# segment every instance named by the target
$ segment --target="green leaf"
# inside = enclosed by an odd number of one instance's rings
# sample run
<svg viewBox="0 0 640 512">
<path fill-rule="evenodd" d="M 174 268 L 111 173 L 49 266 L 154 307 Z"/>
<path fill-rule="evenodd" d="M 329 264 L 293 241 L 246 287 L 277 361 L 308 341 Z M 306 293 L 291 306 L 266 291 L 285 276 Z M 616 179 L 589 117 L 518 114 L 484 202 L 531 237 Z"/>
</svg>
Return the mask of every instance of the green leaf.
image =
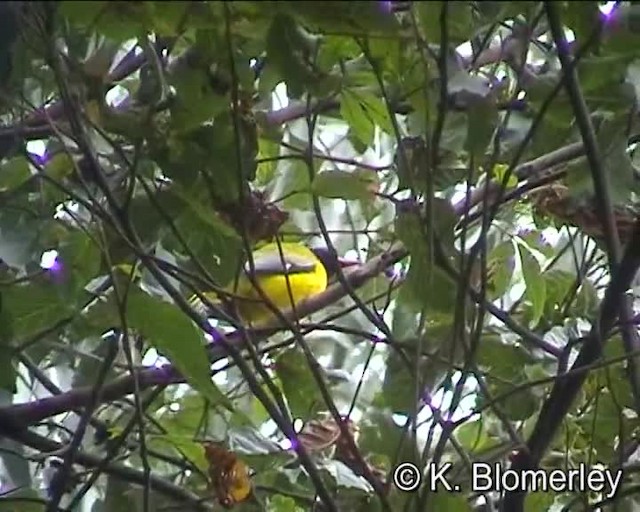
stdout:
<svg viewBox="0 0 640 512">
<path fill-rule="evenodd" d="M 547 297 L 545 307 L 545 314 L 552 318 L 554 314 L 557 314 L 557 309 L 563 305 L 568 293 L 574 288 L 576 278 L 575 274 L 556 269 L 550 269 L 540 276 L 545 283 L 546 293 Z"/>
<path fill-rule="evenodd" d="M 516 381 L 522 374 L 524 367 L 533 363 L 532 357 L 528 354 L 524 348 L 506 343 L 498 336 L 494 334 L 488 334 L 483 336 L 478 346 L 477 359 L 478 366 L 488 370 L 492 378 L 499 379 L 503 381 Z"/>
<path fill-rule="evenodd" d="M 312 191 L 320 197 L 337 198 L 348 200 L 368 199 L 372 197 L 371 189 L 376 183 L 376 178 L 375 173 L 349 172 L 337 170 L 329 170 L 318 173 L 315 177 L 312 183 Z"/>
<path fill-rule="evenodd" d="M 96 20 L 108 2 L 104 1 L 61 1 L 59 7 L 59 12 L 72 23 L 78 24 L 84 26 L 92 25 Z"/>
<path fill-rule="evenodd" d="M 12 317 L 13 331 L 17 340 L 24 340 L 45 328 L 51 327 L 68 315 L 73 311 L 74 301 L 53 281 L 64 278 L 64 274 L 52 275 L 33 280 L 27 284 L 0 287 L 0 293 L 2 293 L 2 305 Z"/>
<path fill-rule="evenodd" d="M 626 363 L 620 362 L 616 364 L 608 364 L 605 368 L 601 370 L 606 381 L 608 389 L 611 395 L 611 399 L 622 407 L 633 408 L 634 399 L 626 368 Z M 623 358 L 626 354 L 621 336 L 613 336 L 606 344 L 603 349 L 603 361 L 616 359 L 623 362 Z"/>
<path fill-rule="evenodd" d="M 392 122 L 389 116 L 389 112 L 387 107 L 382 99 L 370 93 L 364 92 L 358 92 L 357 95 L 358 99 L 361 104 L 363 109 L 372 122 L 389 135 L 394 135 L 394 130 Z"/>
<path fill-rule="evenodd" d="M 566 2 L 566 11 L 561 20 L 574 32 L 575 37 L 579 44 L 584 44 L 600 29 L 601 19 L 601 15 L 598 6 L 598 2 Z"/>
<path fill-rule="evenodd" d="M 361 1 L 334 3 L 330 4 L 331 8 L 327 8 L 328 4 L 320 1 L 294 2 L 272 2 L 272 4 L 280 4 L 286 11 L 301 17 L 306 23 L 323 32 L 364 36 L 378 34 L 387 36 L 399 28 L 399 24 L 392 13 L 382 5 L 377 2 Z"/>
<path fill-rule="evenodd" d="M 130 294 L 127 304 L 128 318 L 130 327 L 137 330 L 155 347 L 172 362 L 191 385 L 213 403 L 222 405 L 231 410 L 231 403 L 212 381 L 210 375 L 210 363 L 204 343 L 204 338 L 200 329 L 175 306 L 140 291 L 136 291 Z"/>
<path fill-rule="evenodd" d="M 7 492 L 2 494 L 0 498 L 0 512 L 44 512 L 46 509 L 46 502 L 43 500 L 35 489 L 27 489 L 23 488 Z"/>
<path fill-rule="evenodd" d="M 429 264 L 428 261 L 412 259 L 411 265 L 402 286 L 398 300 L 407 302 L 412 305 L 416 311 L 451 313 L 454 309 L 456 297 L 456 288 L 446 274 L 440 269 Z"/>
<path fill-rule="evenodd" d="M 156 2 L 152 3 L 153 8 L 150 14 L 153 30 L 157 34 L 161 36 L 177 36 L 181 26 L 180 24 L 189 8 L 189 4 L 181 1 L 164 1 L 160 3 Z M 188 19 L 190 21 L 195 17 L 192 17 Z"/>
<path fill-rule="evenodd" d="M 467 499 L 462 495 L 456 493 L 442 492 L 435 492 L 430 494 L 429 506 L 434 508 L 432 510 L 443 510 L 455 512 L 470 512 L 474 510 L 467 501 Z"/>
<path fill-rule="evenodd" d="M 293 498 L 277 494 L 269 497 L 269 510 L 273 510 L 275 512 L 304 512 L 303 508 L 298 506 Z"/>
<path fill-rule="evenodd" d="M 340 99 L 340 113 L 342 117 L 358 138 L 366 147 L 372 144 L 375 132 L 375 126 L 364 105 L 360 100 L 359 96 L 351 90 L 346 89 L 341 92 Z"/>
<path fill-rule="evenodd" d="M 509 170 L 509 165 L 503 164 L 495 164 L 492 170 L 492 173 L 495 180 L 499 184 L 504 183 L 506 177 Z M 517 186 L 518 182 L 518 178 L 512 169 L 512 171 L 506 181 L 506 189 L 508 190 L 513 188 Z"/>
<path fill-rule="evenodd" d="M 113 475 L 109 475 L 107 481 L 104 501 L 103 505 L 105 511 L 126 510 L 135 509 L 135 503 L 130 493 L 131 487 L 132 487 L 130 483 Z"/>
<path fill-rule="evenodd" d="M 96 240 L 83 231 L 77 231 L 70 234 L 59 247 L 59 259 L 62 263 L 69 278 L 73 280 L 72 286 L 78 289 L 84 288 L 90 280 L 96 276 L 100 268 L 101 260 L 100 248 L 96 244 Z"/>
<path fill-rule="evenodd" d="M 513 421 L 523 421 L 535 414 L 539 406 L 539 399 L 530 388 L 525 387 L 529 381 L 523 377 L 521 380 L 514 381 L 512 384 L 500 383 L 496 383 L 490 386 L 489 389 L 492 397 L 505 396 L 500 402 L 501 407 L 507 417 Z M 482 396 L 477 401 L 477 406 L 481 408 L 485 409 L 486 396 Z M 518 392 L 514 392 L 514 388 L 518 388 Z"/>
<path fill-rule="evenodd" d="M 361 54 L 361 50 L 356 41 L 352 37 L 337 35 L 329 35 L 324 38 L 323 43 L 320 47 L 317 62 L 322 69 L 329 70 L 335 65 L 341 62 L 350 62 Z M 388 45 L 388 41 L 385 40 L 385 44 Z M 347 78 L 349 78 L 349 74 L 347 71 Z M 372 80 L 375 77 L 371 76 Z"/>
<path fill-rule="evenodd" d="M 258 160 L 264 159 L 268 161 L 259 162 L 256 172 L 256 186 L 265 186 L 272 182 L 277 170 L 277 158 L 280 154 L 280 143 L 265 137 L 260 137 L 259 141 L 259 152 L 257 156 Z"/>
<path fill-rule="evenodd" d="M 0 292 L 0 388 L 11 392 L 12 394 L 16 392 L 16 378 L 17 374 L 13 364 L 13 358 L 15 354 L 12 344 L 14 338 L 13 319 L 8 309 L 4 305 L 5 297 Z"/>
<path fill-rule="evenodd" d="M 272 185 L 273 189 L 272 196 L 275 200 L 281 200 L 286 208 L 306 210 L 311 210 L 313 206 L 311 195 L 309 192 L 311 188 L 311 183 L 309 173 L 306 165 L 301 159 L 287 159 L 279 164 L 275 182 Z"/>
<path fill-rule="evenodd" d="M 588 280 L 583 280 L 581 284 L 575 299 L 572 304 L 570 310 L 570 315 L 578 317 L 591 318 L 597 315 L 600 303 L 597 291 L 592 282 Z"/>
<path fill-rule="evenodd" d="M 415 410 L 418 399 L 415 390 L 420 389 L 411 370 L 407 365 L 405 359 L 393 351 L 389 355 L 386 361 L 386 366 L 382 392 L 376 399 L 376 403 L 383 407 L 388 408 L 395 413 L 408 414 Z"/>
<path fill-rule="evenodd" d="M 397 148 L 394 160 L 398 176 L 400 189 L 407 188 L 419 192 L 427 193 L 427 189 L 429 169 L 429 156 L 426 142 L 423 137 L 405 137 L 401 141 Z"/>
<path fill-rule="evenodd" d="M 614 205 L 626 205 L 633 202 L 638 190 L 637 178 L 628 151 L 625 115 L 615 115 L 602 118 L 597 133 L 599 146 L 602 153 L 602 158 L 605 176 L 611 186 L 611 194 Z M 569 171 L 565 183 L 569 189 L 571 198 L 574 199 L 576 207 L 583 206 L 591 206 L 596 196 L 591 171 L 587 159 L 580 159 L 568 167 Z"/>
<path fill-rule="evenodd" d="M 187 132 L 195 128 L 205 121 L 209 120 L 222 113 L 227 109 L 229 100 L 227 95 L 222 95 L 213 90 L 210 78 L 205 70 L 191 67 L 183 67 L 171 75 L 169 82 L 176 88 L 175 98 L 171 105 L 171 122 L 174 129 L 179 132 Z"/>
<path fill-rule="evenodd" d="M 581 59 L 578 68 L 579 77 L 581 86 L 587 99 L 594 96 L 599 92 L 604 92 L 613 90 L 624 80 L 629 61 L 628 56 L 614 55 L 591 56 Z"/>
<path fill-rule="evenodd" d="M 533 122 L 530 117 L 516 111 L 510 113 L 505 127 L 500 133 L 499 141 L 501 152 L 508 152 L 513 150 L 522 144 L 530 130 Z M 536 131 L 537 136 L 546 135 L 551 131 L 546 125 Z M 566 118 L 563 126 L 567 126 L 568 121 Z M 557 137 L 557 134 L 552 132 L 551 137 Z"/>
<path fill-rule="evenodd" d="M 192 436 L 193 432 L 198 428 L 203 417 L 207 417 L 208 405 L 207 400 L 200 394 L 193 391 L 180 398 L 178 410 L 166 408 L 160 416 L 159 420 L 164 430 L 165 430 L 173 436 Z M 216 426 L 210 426 L 208 430 L 213 439 L 219 439 L 223 438 L 228 427 L 225 422 L 222 431 L 218 432 L 214 427 Z"/>
<path fill-rule="evenodd" d="M 593 406 L 578 418 L 578 422 L 584 433 L 586 440 L 597 455 L 597 460 L 608 460 L 615 455 L 615 448 L 610 441 L 617 436 L 621 430 L 621 425 L 624 421 L 624 415 L 620 414 L 619 404 L 616 403 L 608 390 L 602 390 L 597 384 L 593 399 Z M 604 378 L 599 380 L 604 382 Z"/>
<path fill-rule="evenodd" d="M 459 427 L 455 429 L 455 436 L 459 443 L 471 452 L 479 453 L 490 447 L 493 443 L 486 429 L 485 422 L 480 418 L 474 421 L 470 421 L 463 424 Z"/>
<path fill-rule="evenodd" d="M 470 130 L 469 123 L 469 118 L 466 113 L 458 112 L 449 112 L 446 117 L 443 128 L 442 135 L 440 141 L 440 146 L 441 150 L 446 150 L 454 154 L 457 154 L 465 150 L 465 145 L 467 145 Z"/>
<path fill-rule="evenodd" d="M 124 41 L 143 35 L 147 29 L 152 28 L 150 20 L 152 8 L 152 2 L 140 3 L 122 3 L 84 1 L 82 2 L 63 2 L 59 11 L 72 23 L 99 30 L 104 35 L 116 41 Z"/>
<path fill-rule="evenodd" d="M 515 249 L 514 244 L 510 241 L 505 241 L 495 247 L 489 254 L 487 260 L 489 286 L 487 296 L 492 300 L 503 296 L 511 283 L 515 266 Z"/>
<path fill-rule="evenodd" d="M 456 287 L 442 269 L 436 266 L 434 262 L 434 255 L 430 249 L 431 240 L 427 232 L 430 224 L 414 211 L 401 211 L 396 220 L 395 228 L 398 236 L 409 250 L 410 256 L 410 267 L 400 292 L 399 300 L 406 300 L 420 311 L 436 312 L 450 314 L 454 311 L 457 297 L 457 291 Z M 444 199 L 434 198 L 432 206 L 433 219 L 432 223 L 442 248 L 447 255 L 453 254 L 453 227 L 456 221 L 456 217 L 450 204 Z"/>
<path fill-rule="evenodd" d="M 73 160 L 69 154 L 65 153 L 58 153 L 53 156 L 46 164 L 45 170 L 47 175 L 48 176 L 55 180 L 61 180 L 74 172 L 74 165 Z"/>
<path fill-rule="evenodd" d="M 0 193 L 17 187 L 29 179 L 31 175 L 28 162 L 25 157 L 16 157 L 7 161 L 0 166 Z"/>
<path fill-rule="evenodd" d="M 530 354 L 522 347 L 504 342 L 499 336 L 491 334 L 483 336 L 478 346 L 477 357 L 478 367 L 486 370 L 490 393 L 493 398 L 503 395 L 507 395 L 500 403 L 505 413 L 511 420 L 518 421 L 527 419 L 536 412 L 538 405 L 538 398 L 530 387 L 523 387 L 530 379 L 525 371 L 534 361 Z M 483 395 L 477 399 L 477 408 L 484 408 L 484 404 L 488 397 Z M 515 388 L 519 388 L 517 392 L 512 392 Z"/>
<path fill-rule="evenodd" d="M 406 428 L 403 427 L 403 423 L 397 424 L 385 408 L 373 408 L 370 413 L 368 422 L 362 422 L 358 444 L 363 453 L 374 454 L 386 469 L 391 469 L 393 462 L 397 460 L 419 463 L 420 459 L 420 453 L 416 445 L 407 434 Z"/>
<path fill-rule="evenodd" d="M 236 134 L 234 119 L 229 111 L 215 118 L 213 129 L 209 130 L 206 126 L 198 130 L 198 141 L 200 146 L 208 149 L 213 178 L 216 186 L 216 193 L 220 199 L 227 201 L 240 196 L 239 176 L 243 182 L 254 180 L 257 166 L 255 160 L 258 153 L 258 142 L 256 128 L 252 122 L 240 120 L 238 124 L 239 133 Z"/>
<path fill-rule="evenodd" d="M 463 42 L 469 39 L 472 28 L 472 22 L 470 6 L 467 2 L 455 2 L 429 1 L 416 4 L 419 23 L 422 29 L 424 37 L 430 42 L 436 44 L 441 41 L 442 32 L 441 21 L 444 8 L 447 10 L 446 14 L 448 21 L 447 38 L 454 38 L 449 42 Z"/>
<path fill-rule="evenodd" d="M 540 491 L 528 492 L 525 499 L 524 508 L 524 512 L 542 512 L 550 510 L 556 498 L 556 493 Z"/>
<path fill-rule="evenodd" d="M 210 274 L 222 284 L 229 282 L 234 276 L 238 267 L 238 260 L 243 250 L 242 241 L 238 233 L 214 211 L 200 200 L 198 191 L 193 188 L 172 187 L 171 194 L 183 204 L 184 208 L 175 219 L 176 228 L 192 253 Z M 179 253 L 184 253 L 185 249 L 181 243 L 175 238 L 173 233 L 168 233 L 162 242 L 167 244 L 167 248 Z"/>
<path fill-rule="evenodd" d="M 541 268 L 536 258 L 528 249 L 521 245 L 518 245 L 522 264 L 523 275 L 526 287 L 525 296 L 531 301 L 533 310 L 532 317 L 530 321 L 531 325 L 536 325 L 542 316 L 544 311 L 546 299 L 546 284 L 544 279 L 541 279 Z"/>
<path fill-rule="evenodd" d="M 149 442 L 160 446 L 165 445 L 171 446 L 179 453 L 205 473 L 208 469 L 208 465 L 202 444 L 193 440 L 192 436 L 188 435 L 177 435 L 172 433 L 168 433 L 163 435 L 149 435 Z"/>
<path fill-rule="evenodd" d="M 16 393 L 17 389 L 16 383 L 17 373 L 13 362 L 14 351 L 4 345 L 0 345 L 0 388 L 11 393 Z"/>
<path fill-rule="evenodd" d="M 312 502 L 315 498 L 315 490 L 308 478 L 299 468 L 293 468 L 291 469 L 284 469 L 280 471 L 270 471 L 262 473 L 257 473 L 253 478 L 255 485 L 263 485 L 272 489 L 276 489 L 280 492 L 298 496 L 306 503 Z"/>
<path fill-rule="evenodd" d="M 290 409 L 294 417 L 306 419 L 312 416 L 314 412 L 317 408 L 322 406 L 323 401 L 319 391 L 318 386 L 310 371 L 305 356 L 298 350 L 292 349 L 284 352 L 276 359 L 275 364 L 276 373 L 279 379 Z"/>
</svg>

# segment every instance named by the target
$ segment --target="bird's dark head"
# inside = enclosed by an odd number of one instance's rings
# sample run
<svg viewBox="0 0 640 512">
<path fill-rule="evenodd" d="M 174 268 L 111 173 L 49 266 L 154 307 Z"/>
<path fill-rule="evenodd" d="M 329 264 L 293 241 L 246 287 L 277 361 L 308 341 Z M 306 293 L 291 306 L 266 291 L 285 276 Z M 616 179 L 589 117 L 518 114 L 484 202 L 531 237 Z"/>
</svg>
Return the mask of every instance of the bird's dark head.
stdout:
<svg viewBox="0 0 640 512">
<path fill-rule="evenodd" d="M 334 252 L 332 252 L 327 246 L 320 246 L 316 247 L 312 247 L 311 250 L 322 263 L 326 269 L 329 279 L 337 274 L 338 268 L 342 268 L 358 264 L 354 261 L 348 261 L 341 258 Z"/>
</svg>

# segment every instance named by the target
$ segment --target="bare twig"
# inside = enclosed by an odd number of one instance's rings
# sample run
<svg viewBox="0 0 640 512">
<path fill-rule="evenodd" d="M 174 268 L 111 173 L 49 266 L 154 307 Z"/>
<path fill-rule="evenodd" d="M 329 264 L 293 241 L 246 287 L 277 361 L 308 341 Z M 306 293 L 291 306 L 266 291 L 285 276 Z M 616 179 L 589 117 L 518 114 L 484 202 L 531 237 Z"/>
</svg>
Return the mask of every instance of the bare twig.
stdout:
<svg viewBox="0 0 640 512">
<path fill-rule="evenodd" d="M 197 510 L 208 510 L 200 497 L 181 486 L 175 484 L 164 478 L 151 474 L 149 480 L 151 488 L 179 502 L 185 503 Z M 11 438 L 27 446 L 44 453 L 58 452 L 65 449 L 64 445 L 48 438 L 27 430 L 12 432 Z M 145 481 L 145 476 L 143 472 L 133 468 L 128 465 L 109 462 L 104 467 L 104 472 L 135 484 L 144 485 Z M 104 461 L 98 456 L 79 450 L 75 452 L 74 462 L 89 468 L 100 467 Z"/>
</svg>

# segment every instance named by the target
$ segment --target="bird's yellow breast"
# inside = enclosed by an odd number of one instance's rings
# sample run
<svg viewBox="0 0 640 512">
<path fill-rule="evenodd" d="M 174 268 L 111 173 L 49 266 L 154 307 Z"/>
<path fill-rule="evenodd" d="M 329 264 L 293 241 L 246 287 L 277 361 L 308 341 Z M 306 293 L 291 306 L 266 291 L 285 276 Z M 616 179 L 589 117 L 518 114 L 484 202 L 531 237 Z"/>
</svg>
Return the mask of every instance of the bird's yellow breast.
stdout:
<svg viewBox="0 0 640 512">
<path fill-rule="evenodd" d="M 327 270 L 322 263 L 308 247 L 298 243 L 284 243 L 280 244 L 268 244 L 252 253 L 253 265 L 248 265 L 245 271 L 239 277 L 236 282 L 226 287 L 237 313 L 243 321 L 250 325 L 262 323 L 277 316 L 265 301 L 266 297 L 271 305 L 281 311 L 292 309 L 303 300 L 326 289 L 328 282 Z M 208 299 L 219 303 L 218 297 L 211 293 L 205 293 Z M 247 275 L 253 271 L 253 280 Z M 191 302 L 197 307 L 197 298 Z M 258 291 L 256 284 L 262 292 Z"/>
<path fill-rule="evenodd" d="M 327 286 L 327 274 L 323 264 L 317 263 L 314 272 L 285 275 L 260 276 L 256 278 L 256 282 L 274 307 L 282 311 L 290 309 L 309 297 L 325 290 Z M 265 302 L 261 294 L 250 282 L 247 277 L 245 283 L 239 283 L 238 296 L 248 300 L 236 300 L 238 311 L 241 317 L 250 324 L 259 323 L 276 316 Z M 241 291 L 240 286 L 244 287 Z"/>
</svg>

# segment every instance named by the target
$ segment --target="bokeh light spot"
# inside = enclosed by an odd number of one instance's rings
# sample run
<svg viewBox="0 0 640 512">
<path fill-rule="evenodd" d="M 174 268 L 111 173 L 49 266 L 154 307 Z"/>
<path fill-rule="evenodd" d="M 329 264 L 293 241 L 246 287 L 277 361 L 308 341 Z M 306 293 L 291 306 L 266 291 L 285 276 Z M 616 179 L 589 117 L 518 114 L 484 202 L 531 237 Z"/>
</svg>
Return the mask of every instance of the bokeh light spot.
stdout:
<svg viewBox="0 0 640 512">
<path fill-rule="evenodd" d="M 54 250 L 49 250 L 42 253 L 40 264 L 41 268 L 48 270 L 56 270 L 59 266 L 58 255 L 58 251 Z"/>
</svg>

